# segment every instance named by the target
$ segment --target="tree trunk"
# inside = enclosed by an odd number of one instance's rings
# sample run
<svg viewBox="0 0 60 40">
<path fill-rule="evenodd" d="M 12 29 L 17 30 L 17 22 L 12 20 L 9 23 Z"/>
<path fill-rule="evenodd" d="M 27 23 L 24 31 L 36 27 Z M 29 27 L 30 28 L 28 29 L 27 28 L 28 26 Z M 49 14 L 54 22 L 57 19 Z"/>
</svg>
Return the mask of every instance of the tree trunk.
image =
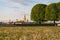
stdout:
<svg viewBox="0 0 60 40">
<path fill-rule="evenodd" d="M 39 21 L 39 24 L 41 24 L 41 21 Z"/>
<path fill-rule="evenodd" d="M 54 21 L 54 25 L 57 26 L 55 22 L 55 19 Z"/>
</svg>

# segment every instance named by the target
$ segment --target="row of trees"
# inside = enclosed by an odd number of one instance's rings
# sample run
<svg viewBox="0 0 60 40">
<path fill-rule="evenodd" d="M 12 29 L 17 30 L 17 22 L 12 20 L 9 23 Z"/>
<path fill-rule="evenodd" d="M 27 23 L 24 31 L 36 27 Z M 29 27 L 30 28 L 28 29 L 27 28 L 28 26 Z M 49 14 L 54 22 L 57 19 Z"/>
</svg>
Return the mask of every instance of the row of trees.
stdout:
<svg viewBox="0 0 60 40">
<path fill-rule="evenodd" d="M 60 20 L 60 2 L 58 3 L 53 3 L 48 5 L 42 4 L 37 4 L 32 8 L 31 13 L 31 20 L 32 20 L 38 23 L 41 23 L 41 21 L 48 20 L 53 20 L 55 24 L 56 19 L 57 20 Z"/>
</svg>

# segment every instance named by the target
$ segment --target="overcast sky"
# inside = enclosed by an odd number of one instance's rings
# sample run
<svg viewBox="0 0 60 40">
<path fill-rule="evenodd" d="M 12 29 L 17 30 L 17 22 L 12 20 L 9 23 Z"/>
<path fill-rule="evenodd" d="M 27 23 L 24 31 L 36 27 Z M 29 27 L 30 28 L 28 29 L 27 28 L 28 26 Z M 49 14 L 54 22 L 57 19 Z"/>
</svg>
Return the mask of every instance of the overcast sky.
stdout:
<svg viewBox="0 0 60 40">
<path fill-rule="evenodd" d="M 31 20 L 30 19 L 30 13 L 33 6 L 39 3 L 44 4 L 48 4 L 58 2 L 60 2 L 60 0 L 0 0 L 0 21 L 6 21 L 10 20 L 15 21 L 17 19 L 21 20 L 21 18 L 22 20 L 25 13 L 27 17 L 27 19 Z"/>
</svg>

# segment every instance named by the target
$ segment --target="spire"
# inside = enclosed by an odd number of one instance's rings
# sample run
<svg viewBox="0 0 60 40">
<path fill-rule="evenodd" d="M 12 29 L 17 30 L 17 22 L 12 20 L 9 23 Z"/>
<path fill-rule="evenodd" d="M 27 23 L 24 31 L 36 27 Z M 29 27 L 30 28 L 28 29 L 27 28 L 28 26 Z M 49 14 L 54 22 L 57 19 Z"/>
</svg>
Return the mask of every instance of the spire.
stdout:
<svg viewBox="0 0 60 40">
<path fill-rule="evenodd" d="M 24 22 L 26 22 L 26 14 L 24 14 Z"/>
</svg>

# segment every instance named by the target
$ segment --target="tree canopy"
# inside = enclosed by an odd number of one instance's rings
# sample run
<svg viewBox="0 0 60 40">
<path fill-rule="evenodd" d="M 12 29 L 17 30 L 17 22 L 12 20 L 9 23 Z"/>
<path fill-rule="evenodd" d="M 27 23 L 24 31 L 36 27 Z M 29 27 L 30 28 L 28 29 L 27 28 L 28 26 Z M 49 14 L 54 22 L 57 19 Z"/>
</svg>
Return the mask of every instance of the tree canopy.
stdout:
<svg viewBox="0 0 60 40">
<path fill-rule="evenodd" d="M 38 22 L 38 23 L 42 21 L 43 20 L 50 20 L 54 21 L 54 24 L 56 20 L 60 20 L 60 2 L 57 3 L 52 3 L 48 5 L 42 4 L 37 4 L 32 8 L 31 12 L 31 16 L 30 16 L 32 21 Z"/>
<path fill-rule="evenodd" d="M 58 9 L 57 8 L 56 3 L 53 3 L 51 4 L 46 7 L 46 11 L 45 16 L 46 20 L 57 20 L 57 19 L 58 15 L 57 17 L 58 12 L 57 14 L 58 10 L 57 12 Z"/>
<path fill-rule="evenodd" d="M 39 23 L 40 22 L 45 19 L 45 9 L 47 5 L 43 4 L 37 4 L 32 8 L 31 13 L 31 20 L 32 20 Z"/>
<path fill-rule="evenodd" d="M 57 9 L 58 16 L 58 20 L 60 20 L 60 2 L 58 2 L 59 3 L 56 3 L 57 8 L 58 10 Z"/>
</svg>

